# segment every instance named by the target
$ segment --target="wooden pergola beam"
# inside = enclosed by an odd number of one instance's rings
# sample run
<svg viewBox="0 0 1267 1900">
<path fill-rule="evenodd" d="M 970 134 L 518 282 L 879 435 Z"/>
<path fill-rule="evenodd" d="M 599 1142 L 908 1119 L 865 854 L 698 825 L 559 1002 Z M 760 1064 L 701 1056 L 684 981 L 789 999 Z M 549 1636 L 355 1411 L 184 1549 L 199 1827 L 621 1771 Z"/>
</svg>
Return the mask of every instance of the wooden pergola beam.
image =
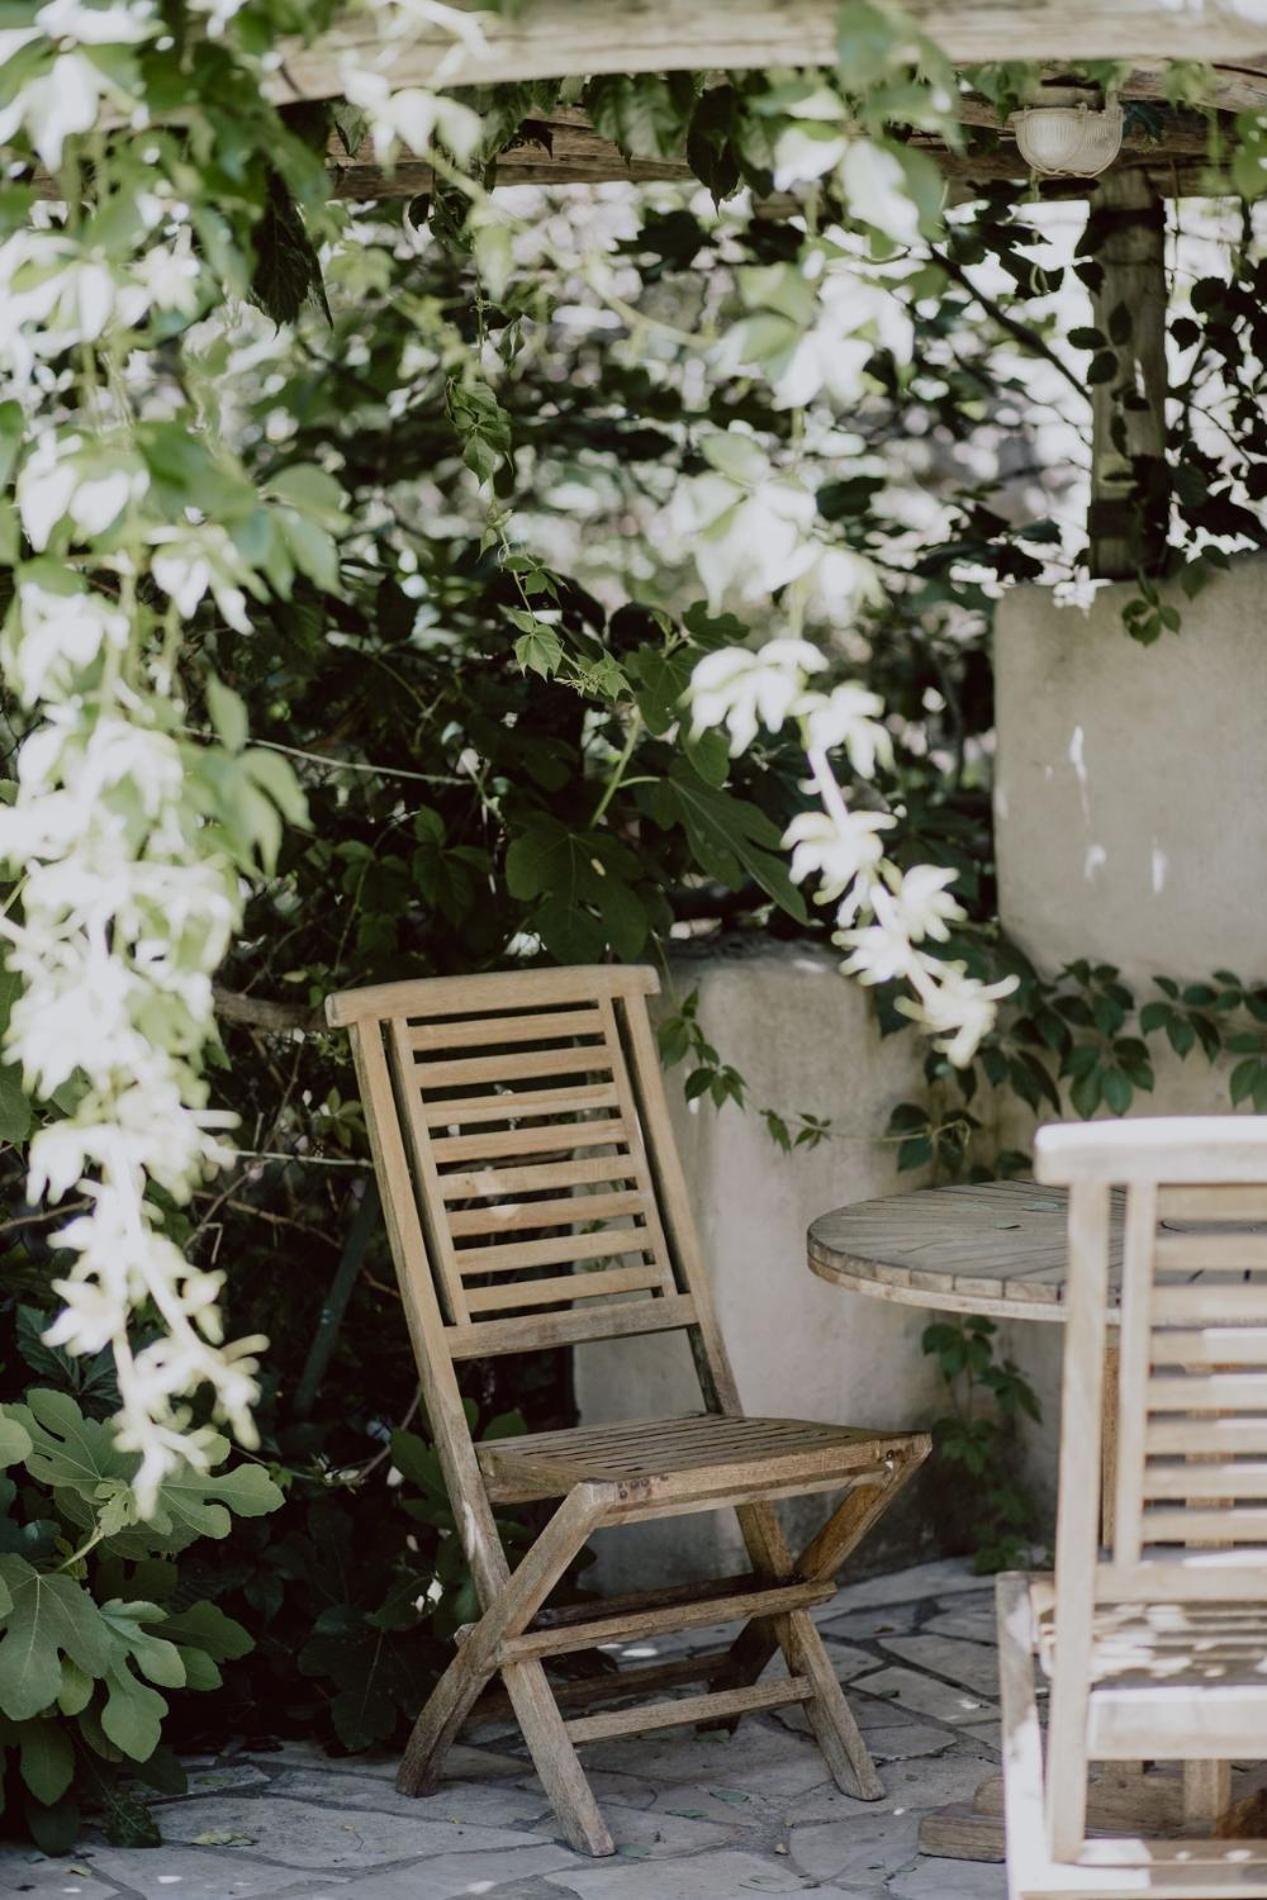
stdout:
<svg viewBox="0 0 1267 1900">
<path fill-rule="evenodd" d="M 836 62 L 837 0 L 624 0 L 526 0 L 513 15 L 480 14 L 482 45 L 465 45 L 439 26 L 423 26 L 382 52 L 374 25 L 355 15 L 335 24 L 312 45 L 290 42 L 271 87 L 276 100 L 338 96 L 342 64 L 348 54 L 389 72 L 393 85 L 473 85 L 580 74 L 808 66 Z M 1180 7 L 1162 0 L 907 0 L 907 11 L 956 64 L 1014 60 L 1132 59 L 1154 66 L 1178 59 L 1264 66 L 1267 41 L 1259 0 L 1192 0 Z M 473 0 L 455 0 L 460 11 L 478 13 Z"/>
<path fill-rule="evenodd" d="M 684 159 L 626 160 L 611 142 L 597 133 L 582 110 L 559 107 L 543 118 L 527 122 L 519 139 L 496 159 L 495 186 L 691 182 L 694 177 Z M 1208 132 L 1202 116 L 1169 114 L 1163 138 L 1155 141 L 1142 131 L 1128 132 L 1119 164 L 1146 169 L 1163 195 L 1178 195 L 1192 190 L 1208 168 Z M 377 163 L 367 141 L 350 157 L 335 135 L 326 154 L 335 198 L 362 200 L 411 198 L 432 188 L 432 171 L 426 162 L 403 158 L 388 172 Z M 995 149 L 953 154 L 931 136 L 914 134 L 910 145 L 932 155 L 955 188 L 1027 176 L 1027 167 L 1011 137 L 1004 133 Z M 994 127 L 993 111 L 966 99 L 962 116 L 968 127 Z M 1054 189 L 1085 198 L 1086 181 L 1073 179 Z"/>
</svg>

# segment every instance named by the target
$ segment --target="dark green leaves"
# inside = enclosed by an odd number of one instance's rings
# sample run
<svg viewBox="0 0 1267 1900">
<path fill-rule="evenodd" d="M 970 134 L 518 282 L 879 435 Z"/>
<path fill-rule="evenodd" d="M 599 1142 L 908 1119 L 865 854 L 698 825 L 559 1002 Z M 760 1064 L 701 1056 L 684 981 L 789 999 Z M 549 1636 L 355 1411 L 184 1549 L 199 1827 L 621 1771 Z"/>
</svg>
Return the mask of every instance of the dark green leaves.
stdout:
<svg viewBox="0 0 1267 1900">
<path fill-rule="evenodd" d="M 42 1713 L 56 1698 L 62 1678 L 62 1657 L 69 1657 L 86 1676 L 102 1676 L 110 1656 L 109 1635 L 88 1593 L 69 1576 L 37 1571 L 24 1557 L 13 1555 L 0 1557 L 0 1711 L 18 1723 Z"/>
<path fill-rule="evenodd" d="M 780 833 L 764 812 L 750 802 L 706 783 L 690 765 L 680 760 L 671 769 L 661 810 L 671 805 L 685 827 L 698 863 L 711 875 L 732 886 L 739 885 L 745 872 L 773 901 L 799 921 L 807 921 L 804 900 L 790 878 L 781 851 Z"/>
<path fill-rule="evenodd" d="M 689 73 L 675 73 L 664 76 L 644 73 L 631 75 L 603 75 L 590 80 L 583 99 L 596 131 L 613 142 L 626 158 L 670 158 L 681 151 L 695 102 L 695 81 Z"/>
</svg>

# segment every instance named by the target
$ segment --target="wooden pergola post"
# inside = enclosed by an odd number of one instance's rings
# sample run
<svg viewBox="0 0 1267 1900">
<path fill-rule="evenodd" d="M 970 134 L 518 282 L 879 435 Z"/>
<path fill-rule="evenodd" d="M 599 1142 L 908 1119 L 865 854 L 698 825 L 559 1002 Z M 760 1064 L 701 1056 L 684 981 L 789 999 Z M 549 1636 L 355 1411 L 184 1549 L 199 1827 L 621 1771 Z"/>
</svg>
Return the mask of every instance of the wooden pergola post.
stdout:
<svg viewBox="0 0 1267 1900">
<path fill-rule="evenodd" d="M 1100 179 L 1089 210 L 1088 233 L 1102 276 L 1092 295 L 1094 327 L 1105 337 L 1115 363 L 1112 377 L 1092 385 L 1092 477 L 1089 522 L 1089 566 L 1093 577 L 1117 579 L 1155 571 L 1165 557 L 1169 504 L 1169 478 L 1165 456 L 1167 380 L 1165 346 L 1167 304 L 1164 203 L 1141 168 L 1111 170 Z"/>
</svg>

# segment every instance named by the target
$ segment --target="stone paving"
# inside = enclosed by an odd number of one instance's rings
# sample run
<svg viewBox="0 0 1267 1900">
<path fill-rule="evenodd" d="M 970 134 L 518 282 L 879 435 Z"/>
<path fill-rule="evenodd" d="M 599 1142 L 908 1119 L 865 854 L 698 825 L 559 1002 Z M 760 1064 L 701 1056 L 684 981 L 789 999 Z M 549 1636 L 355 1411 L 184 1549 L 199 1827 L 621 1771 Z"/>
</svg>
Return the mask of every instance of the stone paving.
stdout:
<svg viewBox="0 0 1267 1900">
<path fill-rule="evenodd" d="M 455 1750 L 441 1792 L 423 1801 L 396 1795 L 392 1758 L 330 1758 L 315 1746 L 289 1744 L 273 1752 L 232 1752 L 191 1766 L 189 1792 L 155 1807 L 165 1845 L 126 1851 L 89 1837 L 70 1859 L 49 1860 L 24 1847 L 0 1847 L 0 1893 L 77 1900 L 750 1900 L 753 1895 L 813 1893 L 826 1900 L 1004 1900 L 1002 1867 L 921 1857 L 916 1834 L 924 1810 L 966 1800 L 999 1760 L 992 1587 L 956 1562 L 920 1566 L 850 1586 L 817 1617 L 887 1789 L 882 1803 L 860 1803 L 835 1790 L 798 1710 L 747 1717 L 733 1736 L 671 1730 L 588 1746 L 583 1757 L 617 1845 L 616 1856 L 594 1862 L 563 1845 L 540 1785 L 508 1731 Z M 692 1632 L 689 1639 L 631 1646 L 623 1654 L 639 1660 L 716 1639 L 717 1632 Z"/>
</svg>

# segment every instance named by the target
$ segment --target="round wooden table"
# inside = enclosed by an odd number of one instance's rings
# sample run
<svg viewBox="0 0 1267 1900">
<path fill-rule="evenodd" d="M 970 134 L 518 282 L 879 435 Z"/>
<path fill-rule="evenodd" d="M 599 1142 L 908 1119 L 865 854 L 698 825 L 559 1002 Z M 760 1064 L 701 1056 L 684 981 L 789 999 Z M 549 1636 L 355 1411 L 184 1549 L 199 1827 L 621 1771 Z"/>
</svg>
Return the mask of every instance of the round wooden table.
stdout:
<svg viewBox="0 0 1267 1900">
<path fill-rule="evenodd" d="M 808 1230 L 809 1267 L 817 1276 L 867 1296 L 907 1305 L 995 1317 L 1059 1322 L 1065 1319 L 1067 1191 L 1019 1180 L 921 1190 L 856 1204 L 818 1216 Z M 1123 1195 L 1114 1193 L 1110 1264 L 1110 1323 L 1118 1322 L 1121 1284 Z"/>
</svg>

